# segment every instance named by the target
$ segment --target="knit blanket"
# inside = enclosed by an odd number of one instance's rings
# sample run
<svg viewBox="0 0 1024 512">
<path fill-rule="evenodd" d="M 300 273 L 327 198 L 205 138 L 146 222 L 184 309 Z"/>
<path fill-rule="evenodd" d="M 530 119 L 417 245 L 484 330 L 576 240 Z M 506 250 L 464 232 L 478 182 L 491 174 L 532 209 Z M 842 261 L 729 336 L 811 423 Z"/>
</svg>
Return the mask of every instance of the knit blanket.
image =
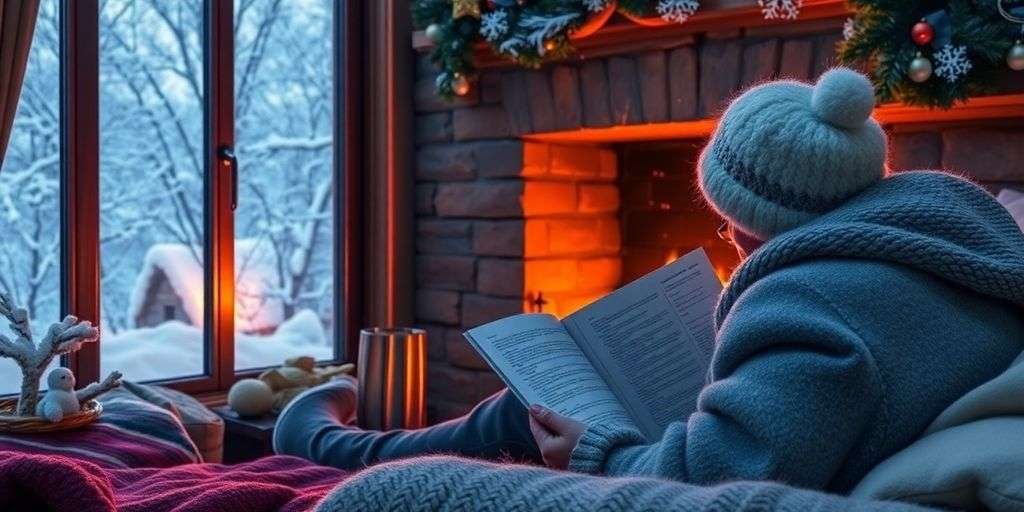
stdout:
<svg viewBox="0 0 1024 512">
<path fill-rule="evenodd" d="M 0 452 L 0 510 L 46 510 L 56 512 L 164 511 L 169 512 L 253 512 L 272 511 L 293 512 L 309 510 L 347 475 L 341 470 L 318 466 L 298 458 L 283 456 L 266 457 L 252 462 L 228 466 L 217 464 L 188 464 L 167 468 L 112 468 L 71 457 L 10 452 Z"/>
<path fill-rule="evenodd" d="M 916 512 L 929 510 L 905 503 L 859 500 L 765 482 L 734 482 L 711 487 L 703 487 L 649 478 L 614 478 L 555 471 L 539 467 L 492 463 L 443 456 L 410 459 L 378 465 L 355 474 L 340 485 L 318 505 L 317 512 L 392 511 L 426 512 L 431 511 L 495 511 L 584 511 L 599 510 L 611 512 L 650 511 L 713 511 L 717 512 L 826 511 Z"/>
</svg>

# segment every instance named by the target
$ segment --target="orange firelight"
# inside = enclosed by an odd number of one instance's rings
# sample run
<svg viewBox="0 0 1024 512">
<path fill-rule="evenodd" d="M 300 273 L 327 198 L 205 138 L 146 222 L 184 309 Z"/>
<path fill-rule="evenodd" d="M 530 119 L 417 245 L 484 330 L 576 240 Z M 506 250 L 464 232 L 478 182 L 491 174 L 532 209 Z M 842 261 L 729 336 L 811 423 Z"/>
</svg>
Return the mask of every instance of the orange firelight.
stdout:
<svg viewBox="0 0 1024 512">
<path fill-rule="evenodd" d="M 731 274 L 732 269 L 727 265 L 721 262 L 715 260 L 715 258 L 709 255 L 712 265 L 717 276 L 724 285 L 728 284 Z M 675 249 L 670 249 L 667 254 L 663 265 L 668 265 L 680 257 L 679 250 Z"/>
</svg>

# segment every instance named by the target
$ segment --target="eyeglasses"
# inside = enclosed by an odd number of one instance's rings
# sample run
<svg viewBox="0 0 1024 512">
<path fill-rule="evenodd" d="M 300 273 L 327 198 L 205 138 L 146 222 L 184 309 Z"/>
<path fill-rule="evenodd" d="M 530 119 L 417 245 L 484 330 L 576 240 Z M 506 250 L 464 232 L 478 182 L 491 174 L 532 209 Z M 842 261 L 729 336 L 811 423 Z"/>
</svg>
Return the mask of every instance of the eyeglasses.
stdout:
<svg viewBox="0 0 1024 512">
<path fill-rule="evenodd" d="M 730 226 L 728 222 L 723 222 L 717 230 L 717 236 L 721 239 L 729 243 L 733 243 L 733 238 L 732 234 L 730 230 Z"/>
</svg>

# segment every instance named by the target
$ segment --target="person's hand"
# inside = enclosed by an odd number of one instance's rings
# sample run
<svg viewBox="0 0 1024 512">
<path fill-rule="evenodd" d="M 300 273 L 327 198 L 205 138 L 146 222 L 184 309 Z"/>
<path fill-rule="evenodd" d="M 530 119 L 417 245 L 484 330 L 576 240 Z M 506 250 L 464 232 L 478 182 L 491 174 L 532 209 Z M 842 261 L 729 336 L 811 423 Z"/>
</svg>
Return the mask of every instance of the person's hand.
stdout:
<svg viewBox="0 0 1024 512">
<path fill-rule="evenodd" d="M 541 406 L 534 404 L 529 407 L 529 426 L 545 463 L 550 467 L 557 469 L 567 469 L 570 457 L 573 450 L 586 429 L 586 425 Z"/>
</svg>

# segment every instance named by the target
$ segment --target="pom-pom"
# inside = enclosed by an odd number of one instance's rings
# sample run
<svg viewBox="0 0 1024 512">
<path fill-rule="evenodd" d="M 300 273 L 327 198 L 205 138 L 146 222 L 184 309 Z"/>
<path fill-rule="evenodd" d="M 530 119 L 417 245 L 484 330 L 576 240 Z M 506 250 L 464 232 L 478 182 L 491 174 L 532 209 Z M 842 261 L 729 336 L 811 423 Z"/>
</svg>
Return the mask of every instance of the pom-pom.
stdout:
<svg viewBox="0 0 1024 512">
<path fill-rule="evenodd" d="M 871 83 L 864 75 L 846 68 L 835 68 L 824 73 L 819 79 L 813 90 L 811 101 L 811 106 L 817 117 L 837 127 L 852 129 L 861 126 L 869 117 L 875 104 L 874 93 Z"/>
<path fill-rule="evenodd" d="M 230 388 L 227 399 L 228 406 L 242 417 L 253 417 L 263 415 L 270 411 L 273 405 L 273 392 L 268 384 L 256 379 L 241 379 Z"/>
</svg>

